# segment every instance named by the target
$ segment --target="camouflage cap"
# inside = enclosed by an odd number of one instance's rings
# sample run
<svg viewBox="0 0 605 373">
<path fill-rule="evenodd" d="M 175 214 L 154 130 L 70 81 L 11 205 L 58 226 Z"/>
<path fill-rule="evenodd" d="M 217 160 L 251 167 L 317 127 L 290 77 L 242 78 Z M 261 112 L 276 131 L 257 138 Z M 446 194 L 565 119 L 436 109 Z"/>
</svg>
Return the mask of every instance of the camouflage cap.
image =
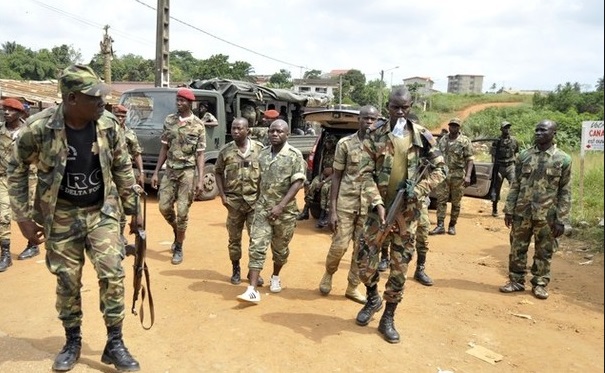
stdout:
<svg viewBox="0 0 605 373">
<path fill-rule="evenodd" d="M 501 128 L 510 127 L 511 125 L 511 123 L 507 121 L 503 121 L 501 124 Z"/>
<path fill-rule="evenodd" d="M 81 65 L 72 65 L 64 70 L 59 78 L 59 85 L 62 94 L 67 94 L 73 92 L 80 92 L 86 95 L 98 97 L 102 97 L 108 95 L 110 92 L 110 87 L 104 83 L 100 79 L 89 66 Z"/>
<path fill-rule="evenodd" d="M 462 126 L 462 122 L 461 119 L 457 118 L 453 118 L 449 120 L 448 125 L 454 124 L 460 126 Z"/>
</svg>

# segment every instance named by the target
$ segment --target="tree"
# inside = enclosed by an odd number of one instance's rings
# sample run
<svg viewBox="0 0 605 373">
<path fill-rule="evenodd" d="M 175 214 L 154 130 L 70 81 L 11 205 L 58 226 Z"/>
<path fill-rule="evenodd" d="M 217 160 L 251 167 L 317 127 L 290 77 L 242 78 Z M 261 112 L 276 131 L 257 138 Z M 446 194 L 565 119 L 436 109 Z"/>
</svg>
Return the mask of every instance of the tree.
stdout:
<svg viewBox="0 0 605 373">
<path fill-rule="evenodd" d="M 319 70 L 314 69 L 312 70 L 305 71 L 305 72 L 303 75 L 303 79 L 319 79 L 322 72 Z"/>
<path fill-rule="evenodd" d="M 280 69 L 280 71 L 274 74 L 270 77 L 268 86 L 272 88 L 290 88 L 294 85 L 291 80 L 291 73 L 284 69 Z"/>
<path fill-rule="evenodd" d="M 596 91 L 599 92 L 603 92 L 604 90 L 604 81 L 603 77 L 602 77 L 598 79 L 596 87 Z"/>
</svg>

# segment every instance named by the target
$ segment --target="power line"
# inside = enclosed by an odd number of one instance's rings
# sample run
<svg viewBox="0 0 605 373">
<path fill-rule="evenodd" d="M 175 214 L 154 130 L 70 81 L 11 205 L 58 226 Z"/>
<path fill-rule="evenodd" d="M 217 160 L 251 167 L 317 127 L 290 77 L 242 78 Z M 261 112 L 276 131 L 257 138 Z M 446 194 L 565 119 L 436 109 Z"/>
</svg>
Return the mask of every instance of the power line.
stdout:
<svg viewBox="0 0 605 373">
<path fill-rule="evenodd" d="M 229 41 L 202 29 L 189 23 L 172 16 L 169 17 L 177 22 L 192 28 L 209 36 L 223 42 L 246 51 L 268 59 L 291 66 L 304 69 L 308 69 L 307 67 L 299 65 L 282 60 L 260 53 L 248 48 Z M 140 0 L 133 0 L 138 3 L 152 10 L 156 11 L 157 9 L 145 3 Z"/>
</svg>

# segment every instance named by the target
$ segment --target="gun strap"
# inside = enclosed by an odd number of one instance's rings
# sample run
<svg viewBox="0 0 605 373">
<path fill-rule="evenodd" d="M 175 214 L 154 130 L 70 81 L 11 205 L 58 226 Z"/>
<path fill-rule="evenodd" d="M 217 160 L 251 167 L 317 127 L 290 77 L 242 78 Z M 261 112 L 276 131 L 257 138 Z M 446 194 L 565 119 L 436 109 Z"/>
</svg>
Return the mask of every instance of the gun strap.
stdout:
<svg viewBox="0 0 605 373">
<path fill-rule="evenodd" d="M 141 286 L 141 302 L 139 310 L 139 314 L 140 320 L 142 326 L 145 330 L 149 330 L 153 326 L 155 318 L 154 306 L 153 299 L 150 286 L 150 277 L 148 269 L 145 261 L 143 264 L 146 286 Z M 150 317 L 150 323 L 147 327 L 144 323 L 144 306 L 146 297 L 148 301 L 148 306 Z"/>
</svg>

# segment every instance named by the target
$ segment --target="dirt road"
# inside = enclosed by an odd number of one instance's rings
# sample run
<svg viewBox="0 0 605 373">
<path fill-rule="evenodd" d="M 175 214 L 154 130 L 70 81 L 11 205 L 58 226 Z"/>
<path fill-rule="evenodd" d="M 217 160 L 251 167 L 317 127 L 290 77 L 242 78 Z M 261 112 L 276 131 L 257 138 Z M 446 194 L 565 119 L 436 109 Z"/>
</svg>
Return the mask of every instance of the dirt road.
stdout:
<svg viewBox="0 0 605 373">
<path fill-rule="evenodd" d="M 424 287 L 412 280 L 407 281 L 405 296 L 396 316 L 396 324 L 402 336 L 401 344 L 389 345 L 377 332 L 378 316 L 366 327 L 356 326 L 354 319 L 361 306 L 344 298 L 350 255 L 346 255 L 335 277 L 333 293 L 325 298 L 317 290 L 330 237 L 327 232 L 317 230 L 312 219 L 299 224 L 291 246 L 291 259 L 282 272 L 284 291 L 273 295 L 264 286 L 261 304 L 249 306 L 239 303 L 235 298 L 247 285 L 231 286 L 224 223 L 226 214 L 218 200 L 194 203 L 185 250 L 183 265 L 171 266 L 169 248 L 172 232 L 163 221 L 152 197 L 148 205 L 149 264 L 156 307 L 156 325 L 148 332 L 141 328 L 137 317 L 128 313 L 125 322 L 126 342 L 145 372 L 316 372 L 384 371 L 389 372 L 436 372 L 440 369 L 456 372 L 603 372 L 603 318 L 604 308 L 602 255 L 596 255 L 588 265 L 584 252 L 563 250 L 555 255 L 550 299 L 538 301 L 528 292 L 512 295 L 499 294 L 498 287 L 505 282 L 508 250 L 507 231 L 501 220 L 490 217 L 489 203 L 465 198 L 457 236 L 432 237 L 427 271 L 435 279 L 435 287 Z M 54 357 L 64 342 L 63 331 L 54 311 L 54 279 L 46 270 L 42 255 L 27 261 L 16 261 L 8 271 L 0 274 L 3 292 L 0 312 L 0 372 L 49 372 Z M 85 311 L 83 354 L 73 372 L 113 372 L 113 368 L 99 362 L 105 340 L 101 315 L 98 309 L 98 292 L 94 272 L 88 264 L 84 276 L 83 299 Z M 466 353 L 474 343 L 502 355 L 502 361 L 492 365 Z M 132 257 L 126 260 L 128 306 L 131 301 Z M 24 241 L 14 228 L 14 252 L 23 247 Z M 266 279 L 271 274 L 267 268 L 262 274 Z"/>
<path fill-rule="evenodd" d="M 179 266 L 171 266 L 169 248 L 173 233 L 158 213 L 156 200 L 151 196 L 148 207 L 148 259 L 156 308 L 156 325 L 149 331 L 142 330 L 137 317 L 128 312 L 125 321 L 125 340 L 132 353 L 138 358 L 144 372 L 363 372 L 367 371 L 435 373 L 440 371 L 463 372 L 604 372 L 604 313 L 603 256 L 590 256 L 584 245 L 564 240 L 553 261 L 550 297 L 546 302 L 535 299 L 530 291 L 509 295 L 500 294 L 497 288 L 507 280 L 508 232 L 502 220 L 491 217 L 491 206 L 489 201 L 464 198 L 456 236 L 431 236 L 427 270 L 436 283 L 433 287 L 425 287 L 410 279 L 396 317 L 396 326 L 402 336 L 401 344 L 389 345 L 376 330 L 380 314 L 366 327 L 356 326 L 354 319 L 361 306 L 344 298 L 350 254 L 346 255 L 335 277 L 332 294 L 324 298 L 317 289 L 330 239 L 329 232 L 317 230 L 312 220 L 300 222 L 292 242 L 290 262 L 282 270 L 283 292 L 269 295 L 267 287 L 262 288 L 260 305 L 242 305 L 235 297 L 244 291 L 246 283 L 234 287 L 229 281 L 231 268 L 226 249 L 225 210 L 218 200 L 194 203 L 184 252 L 186 260 Z M 43 255 L 24 262 L 15 260 L 11 268 L 0 275 L 2 298 L 0 305 L 0 372 L 47 372 L 64 342 L 63 330 L 54 310 L 54 280 L 45 267 Z M 100 363 L 100 358 L 105 342 L 105 331 L 98 305 L 98 290 L 94 270 L 88 264 L 83 277 L 84 341 L 82 356 L 72 372 L 114 372 L 113 368 Z M 467 353 L 471 346 L 483 347 L 503 357 L 501 361 L 491 364 Z M 127 258 L 127 303 L 130 310 L 132 292 L 132 258 Z M 13 258 L 25 246 L 15 224 L 13 230 Z M 379 287 L 383 289 L 387 276 L 383 273 Z M 270 275 L 269 266 L 261 274 L 267 279 Z M 301 207 L 302 191 L 297 197 Z M 434 210 L 430 221 L 435 224 Z"/>
</svg>

